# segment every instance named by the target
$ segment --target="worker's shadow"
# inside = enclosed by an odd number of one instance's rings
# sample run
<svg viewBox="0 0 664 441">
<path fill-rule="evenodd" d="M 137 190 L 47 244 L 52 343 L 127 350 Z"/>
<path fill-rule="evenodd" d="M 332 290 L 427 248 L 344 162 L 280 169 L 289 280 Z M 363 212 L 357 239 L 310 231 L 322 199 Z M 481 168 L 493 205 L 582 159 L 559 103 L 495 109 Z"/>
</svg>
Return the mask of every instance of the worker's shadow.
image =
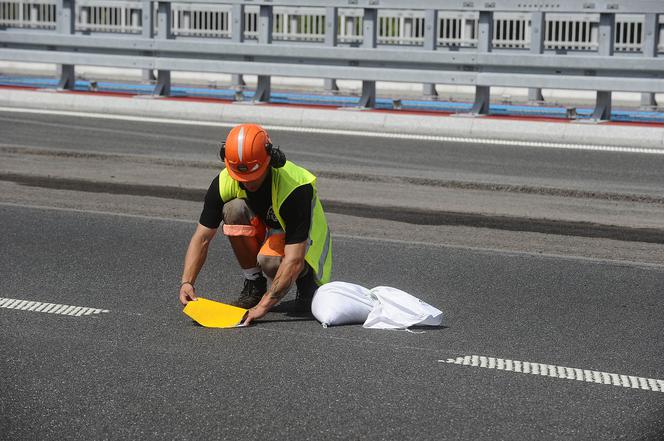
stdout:
<svg viewBox="0 0 664 441">
<path fill-rule="evenodd" d="M 269 311 L 272 313 L 278 313 L 298 320 L 278 320 L 281 321 L 311 321 L 315 320 L 310 310 L 302 310 L 301 305 L 294 299 L 292 300 L 284 301 L 280 303 L 274 307 Z M 269 321 L 274 321 L 272 320 L 266 320 Z"/>
</svg>

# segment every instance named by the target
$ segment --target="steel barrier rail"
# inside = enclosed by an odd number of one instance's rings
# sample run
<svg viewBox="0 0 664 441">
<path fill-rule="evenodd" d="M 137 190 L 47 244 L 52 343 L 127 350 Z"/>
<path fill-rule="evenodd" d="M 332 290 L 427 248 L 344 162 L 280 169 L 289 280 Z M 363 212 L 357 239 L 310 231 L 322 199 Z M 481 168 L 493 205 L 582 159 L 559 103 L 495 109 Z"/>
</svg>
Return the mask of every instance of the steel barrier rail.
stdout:
<svg viewBox="0 0 664 441">
<path fill-rule="evenodd" d="M 132 33 L 141 33 L 141 0 L 77 0 L 76 31 Z M 231 5 L 172 3 L 172 33 L 177 36 L 230 38 Z M 545 48 L 555 50 L 596 50 L 599 14 L 570 14 L 548 13 L 546 17 Z M 273 33 L 274 40 L 307 41 L 324 41 L 324 33 L 321 24 L 325 16 L 325 8 L 297 7 L 275 7 Z M 424 41 L 424 11 L 379 10 L 378 44 L 422 45 Z M 24 28 L 55 28 L 55 0 L 0 0 L 0 26 Z M 439 46 L 476 47 L 478 12 L 458 12 L 439 10 Z M 526 14 L 495 12 L 494 17 L 494 34 L 492 43 L 494 48 L 530 48 L 530 17 Z M 616 14 L 615 51 L 641 52 L 644 15 Z M 338 42 L 343 43 L 360 43 L 362 39 L 362 9 L 339 8 Z M 255 39 L 257 35 L 256 22 L 259 6 L 246 5 L 244 38 Z"/>
<path fill-rule="evenodd" d="M 486 5 L 471 11 L 470 1 L 456 2 L 463 13 L 478 13 L 477 49 L 468 53 L 437 49 L 441 29 L 437 10 L 423 10 L 425 33 L 423 47 L 377 48 L 378 16 L 375 1 L 362 10 L 362 48 L 338 47 L 337 35 L 330 30 L 338 28 L 338 5 L 348 3 L 336 1 L 308 1 L 305 6 L 325 4 L 325 42 L 273 44 L 274 5 L 304 7 L 304 2 L 275 0 L 251 2 L 259 8 L 257 43 L 242 43 L 243 37 L 234 37 L 235 42 L 197 38 L 178 38 L 171 30 L 172 3 L 217 4 L 212 1 L 173 2 L 164 0 L 142 0 L 142 38 L 117 35 L 81 35 L 76 33 L 73 0 L 58 0 L 58 33 L 43 31 L 23 32 L 10 29 L 0 31 L 0 58 L 18 61 L 40 61 L 64 64 L 61 86 L 66 87 L 73 82 L 73 64 L 158 69 L 157 93 L 168 94 L 170 86 L 170 70 L 180 70 L 259 75 L 257 99 L 269 99 L 270 75 L 363 80 L 362 106 L 372 106 L 375 99 L 375 80 L 470 85 L 476 87 L 475 113 L 487 113 L 490 86 L 599 90 L 594 118 L 607 119 L 610 114 L 610 91 L 664 92 L 664 62 L 656 57 L 658 44 L 660 3 L 646 0 L 618 4 L 599 1 L 582 5 L 567 1 L 522 3 L 508 0 L 491 2 L 494 6 L 486 11 Z M 553 55 L 543 52 L 545 14 L 542 10 L 551 10 L 555 13 L 599 12 L 598 54 L 570 55 Z M 614 56 L 616 13 L 646 14 L 643 25 L 645 37 L 641 43 L 644 49 L 637 64 L 631 57 Z M 496 35 L 503 31 L 495 29 L 494 10 L 496 15 L 505 11 L 525 14 L 522 23 L 530 16 L 530 50 L 501 50 L 496 47 Z M 228 0 L 234 14 L 244 16 L 245 2 Z M 408 3 L 409 10 L 415 5 L 433 6 L 434 2 L 416 1 Z M 513 44 L 526 38 L 526 27 L 520 24 L 519 36 Z M 380 0 L 380 6 L 397 7 L 393 0 Z M 358 0 L 357 5 L 368 3 Z"/>
</svg>

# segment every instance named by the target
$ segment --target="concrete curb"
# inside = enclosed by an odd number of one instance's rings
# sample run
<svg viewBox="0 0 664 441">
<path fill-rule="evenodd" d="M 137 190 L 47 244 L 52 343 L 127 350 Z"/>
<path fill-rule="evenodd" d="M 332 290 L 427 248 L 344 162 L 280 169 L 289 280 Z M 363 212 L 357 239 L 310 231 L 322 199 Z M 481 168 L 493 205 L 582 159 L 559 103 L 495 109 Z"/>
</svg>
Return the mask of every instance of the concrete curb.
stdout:
<svg viewBox="0 0 664 441">
<path fill-rule="evenodd" d="M 402 114 L 394 112 L 365 111 L 349 109 L 324 109 L 308 107 L 217 103 L 138 97 L 101 96 L 92 94 L 4 88 L 0 90 L 0 106 L 6 107 L 62 111 L 90 112 L 103 114 L 162 118 L 211 122 L 233 123 L 251 121 L 266 125 L 398 134 L 468 138 L 509 141 L 595 145 L 599 146 L 664 149 L 664 128 L 657 126 L 613 124 L 593 124 L 578 122 L 544 122 L 534 120 L 418 114 Z"/>
</svg>

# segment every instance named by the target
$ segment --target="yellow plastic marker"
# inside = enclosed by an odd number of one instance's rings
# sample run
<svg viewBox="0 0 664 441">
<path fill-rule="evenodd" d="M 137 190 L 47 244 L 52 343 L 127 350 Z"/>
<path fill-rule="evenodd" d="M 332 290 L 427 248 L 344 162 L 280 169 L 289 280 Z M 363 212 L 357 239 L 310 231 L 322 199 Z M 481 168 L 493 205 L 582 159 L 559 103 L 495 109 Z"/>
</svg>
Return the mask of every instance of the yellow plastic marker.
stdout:
<svg viewBox="0 0 664 441">
<path fill-rule="evenodd" d="M 229 328 L 238 327 L 248 310 L 246 309 L 198 297 L 199 300 L 188 302 L 183 311 L 187 315 L 204 327 L 219 328 Z"/>
</svg>

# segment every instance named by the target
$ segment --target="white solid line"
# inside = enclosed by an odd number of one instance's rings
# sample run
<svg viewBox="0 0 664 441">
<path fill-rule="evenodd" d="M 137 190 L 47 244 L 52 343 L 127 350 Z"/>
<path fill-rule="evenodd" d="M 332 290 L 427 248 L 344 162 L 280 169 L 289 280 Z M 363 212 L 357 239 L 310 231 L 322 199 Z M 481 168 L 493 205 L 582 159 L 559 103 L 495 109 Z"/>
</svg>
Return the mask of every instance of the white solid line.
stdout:
<svg viewBox="0 0 664 441">
<path fill-rule="evenodd" d="M 497 358 L 474 355 L 460 357 L 437 361 L 443 363 L 500 370 L 525 374 L 538 375 L 547 377 L 580 381 L 657 392 L 664 392 L 664 380 L 597 371 L 585 370 L 576 368 Z M 489 362 L 487 366 L 485 360 Z"/>
<path fill-rule="evenodd" d="M 663 155 L 664 149 L 652 148 L 565 143 L 541 142 L 496 139 L 490 138 L 486 139 L 480 138 L 444 136 L 436 135 L 416 135 L 400 133 L 350 130 L 311 128 L 275 125 L 264 125 L 264 129 L 301 133 L 310 133 L 361 137 L 384 138 L 441 142 L 454 142 L 474 144 L 487 144 L 526 147 L 568 149 L 606 152 L 639 153 Z M 214 127 L 234 127 L 236 123 L 229 123 L 176 119 L 131 116 L 125 115 L 114 115 L 95 113 L 18 108 L 0 107 L 0 111 L 70 116 L 116 120 L 183 125 L 190 125 Z"/>
<path fill-rule="evenodd" d="M 529 256 L 548 259 L 561 259 L 573 261 L 625 266 L 625 265 L 651 269 L 662 269 L 664 264 L 648 263 L 625 260 L 620 260 L 596 258 L 548 253 L 509 250 L 494 248 L 457 245 L 419 241 L 411 241 L 400 239 L 393 239 L 345 234 L 332 234 L 333 239 L 345 239 L 398 244 L 414 245 L 439 248 L 465 250 L 490 253 L 496 253 L 508 256 Z M 140 215 L 94 210 L 78 209 L 29 204 L 21 204 L 6 202 L 0 202 L 0 206 L 8 206 L 22 208 L 68 212 L 113 216 L 191 224 L 195 225 L 197 221 L 191 220 L 169 218 L 158 216 Z"/>
<path fill-rule="evenodd" d="M 143 219 L 150 220 L 170 221 L 179 223 L 196 224 L 195 220 L 178 219 L 146 215 L 139 215 L 113 212 L 97 210 L 76 209 L 72 208 L 59 207 L 31 204 L 22 204 L 7 202 L 0 202 L 0 206 L 7 206 L 21 208 L 67 212 L 96 214 L 97 215 L 108 215 L 122 217 Z"/>
</svg>

